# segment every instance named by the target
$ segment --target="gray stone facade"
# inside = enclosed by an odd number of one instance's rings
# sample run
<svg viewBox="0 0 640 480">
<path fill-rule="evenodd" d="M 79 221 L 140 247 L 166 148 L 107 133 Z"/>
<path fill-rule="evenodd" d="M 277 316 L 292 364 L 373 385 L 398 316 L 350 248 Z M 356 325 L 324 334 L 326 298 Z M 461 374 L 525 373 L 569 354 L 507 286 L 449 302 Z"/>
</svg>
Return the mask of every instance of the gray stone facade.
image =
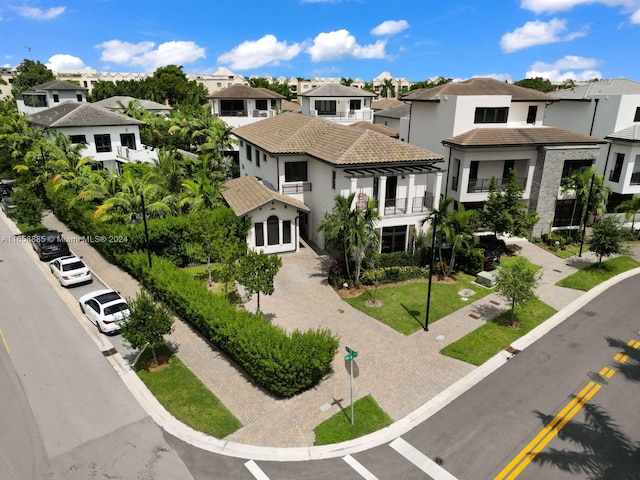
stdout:
<svg viewBox="0 0 640 480">
<path fill-rule="evenodd" d="M 539 237 L 544 233 L 548 233 L 550 224 L 554 218 L 564 164 L 568 160 L 590 160 L 595 163 L 600 151 L 600 146 L 579 148 L 571 147 L 539 147 L 538 154 L 534 175 L 531 194 L 529 202 L 529 209 L 538 212 L 539 220 L 532 230 L 532 237 Z"/>
</svg>

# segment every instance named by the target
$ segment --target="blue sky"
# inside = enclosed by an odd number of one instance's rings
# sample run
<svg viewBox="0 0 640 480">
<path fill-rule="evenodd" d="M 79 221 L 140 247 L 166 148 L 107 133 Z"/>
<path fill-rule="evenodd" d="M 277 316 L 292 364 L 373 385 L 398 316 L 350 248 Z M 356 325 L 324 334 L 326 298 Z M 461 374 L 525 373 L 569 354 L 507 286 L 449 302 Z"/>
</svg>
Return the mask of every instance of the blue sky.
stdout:
<svg viewBox="0 0 640 480">
<path fill-rule="evenodd" d="M 54 70 L 87 68 L 112 72 L 150 72 L 167 64 L 182 65 L 186 73 L 209 74 L 222 66 L 244 76 L 352 77 L 369 81 L 383 71 L 415 82 L 438 76 L 465 79 L 480 75 L 514 81 L 539 75 L 554 81 L 625 77 L 640 81 L 640 0 L 429 0 L 400 2 L 372 0 L 207 0 L 170 0 L 4 0 L 0 5 L 0 65 L 15 66 L 25 58 L 41 61 Z"/>
</svg>

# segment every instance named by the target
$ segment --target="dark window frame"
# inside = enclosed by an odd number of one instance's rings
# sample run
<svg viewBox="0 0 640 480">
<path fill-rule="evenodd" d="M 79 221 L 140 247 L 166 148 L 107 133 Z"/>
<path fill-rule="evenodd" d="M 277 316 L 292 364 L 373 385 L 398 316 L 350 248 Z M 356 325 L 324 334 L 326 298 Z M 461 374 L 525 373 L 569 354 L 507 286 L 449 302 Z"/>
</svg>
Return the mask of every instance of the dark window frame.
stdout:
<svg viewBox="0 0 640 480">
<path fill-rule="evenodd" d="M 272 214 L 267 220 L 267 243 L 269 246 L 278 245 L 280 244 L 280 222 L 278 217 Z"/>
<path fill-rule="evenodd" d="M 474 120 L 474 124 L 497 123 L 507 123 L 509 110 L 509 107 L 476 107 L 475 111 Z"/>
<path fill-rule="evenodd" d="M 131 133 L 121 133 L 120 136 L 120 140 L 121 144 L 123 147 L 127 147 L 132 150 L 136 150 L 136 143 L 135 134 Z"/>
<path fill-rule="evenodd" d="M 304 182 L 308 181 L 308 161 L 298 161 L 296 162 L 285 162 L 285 182 Z"/>
<path fill-rule="evenodd" d="M 283 227 L 282 228 L 282 243 L 285 244 L 290 244 L 292 243 L 291 222 L 290 220 L 284 220 L 282 223 Z"/>
<path fill-rule="evenodd" d="M 534 124 L 536 121 L 538 106 L 534 105 L 530 105 L 528 108 L 527 119 L 527 124 Z"/>
<path fill-rule="evenodd" d="M 613 170 L 610 172 L 609 181 L 616 183 L 619 183 L 621 175 L 624 162 L 626 156 L 625 153 L 618 152 L 616 155 L 616 159 Z"/>
<path fill-rule="evenodd" d="M 254 224 L 255 238 L 255 244 L 257 247 L 261 247 L 265 245 L 264 240 L 264 226 L 262 222 L 259 222 Z"/>
<path fill-rule="evenodd" d="M 252 162 L 252 148 L 250 144 L 247 144 L 246 147 L 246 155 L 247 161 Z"/>
<path fill-rule="evenodd" d="M 317 115 L 322 116 L 335 116 L 337 113 L 337 100 L 315 100 L 314 106 L 316 111 L 317 111 Z"/>
<path fill-rule="evenodd" d="M 95 149 L 97 153 L 105 153 L 112 152 L 111 138 L 110 134 L 94 134 Z"/>
<path fill-rule="evenodd" d="M 268 110 L 268 103 L 266 99 L 257 99 L 255 100 L 256 110 L 264 111 Z"/>
<path fill-rule="evenodd" d="M 86 135 L 82 134 L 78 135 L 69 135 L 72 144 L 87 144 Z"/>
<path fill-rule="evenodd" d="M 636 107 L 636 109 L 634 117 L 634 123 L 636 122 L 640 122 L 640 106 L 638 107 Z"/>
</svg>

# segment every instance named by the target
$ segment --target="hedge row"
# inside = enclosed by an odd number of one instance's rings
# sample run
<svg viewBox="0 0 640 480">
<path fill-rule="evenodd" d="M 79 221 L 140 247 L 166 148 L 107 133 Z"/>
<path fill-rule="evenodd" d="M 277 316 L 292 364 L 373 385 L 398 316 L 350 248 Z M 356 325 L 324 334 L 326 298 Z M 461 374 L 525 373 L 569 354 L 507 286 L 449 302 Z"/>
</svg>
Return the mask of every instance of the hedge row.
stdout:
<svg viewBox="0 0 640 480">
<path fill-rule="evenodd" d="M 382 284 L 394 283 L 419 278 L 428 278 L 429 267 L 405 266 L 401 267 L 390 267 L 373 270 L 364 271 L 361 277 L 361 282 L 366 285 L 374 285 L 376 281 Z"/>
<path fill-rule="evenodd" d="M 145 287 L 183 318 L 188 320 L 206 337 L 243 368 L 255 383 L 281 397 L 290 397 L 315 385 L 331 370 L 331 364 L 338 347 L 338 341 L 328 329 L 310 330 L 303 333 L 297 330 L 289 335 L 281 328 L 267 323 L 263 316 L 236 309 L 224 296 L 211 293 L 202 282 L 195 281 L 191 276 L 168 261 L 160 258 L 153 258 L 153 269 L 148 270 L 146 256 L 140 252 L 127 255 L 125 267 L 132 271 Z"/>
</svg>

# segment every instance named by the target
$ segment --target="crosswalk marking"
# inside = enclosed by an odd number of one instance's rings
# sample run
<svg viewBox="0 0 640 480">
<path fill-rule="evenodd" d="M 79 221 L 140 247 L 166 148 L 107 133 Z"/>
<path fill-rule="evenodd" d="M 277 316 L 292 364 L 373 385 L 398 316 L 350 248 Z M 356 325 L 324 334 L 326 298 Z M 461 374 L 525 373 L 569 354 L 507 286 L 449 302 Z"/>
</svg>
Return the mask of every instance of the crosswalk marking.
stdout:
<svg viewBox="0 0 640 480">
<path fill-rule="evenodd" d="M 456 477 L 451 474 L 435 462 L 404 440 L 400 437 L 390 443 L 389 446 L 391 447 L 416 466 L 435 480 L 457 480 Z"/>
<path fill-rule="evenodd" d="M 269 478 L 258 466 L 252 459 L 244 464 L 245 466 L 250 472 L 257 480 L 269 480 Z"/>
<path fill-rule="evenodd" d="M 343 460 L 355 470 L 359 474 L 366 480 L 377 480 L 379 479 L 375 476 L 361 464 L 350 455 L 344 456 Z"/>
</svg>

